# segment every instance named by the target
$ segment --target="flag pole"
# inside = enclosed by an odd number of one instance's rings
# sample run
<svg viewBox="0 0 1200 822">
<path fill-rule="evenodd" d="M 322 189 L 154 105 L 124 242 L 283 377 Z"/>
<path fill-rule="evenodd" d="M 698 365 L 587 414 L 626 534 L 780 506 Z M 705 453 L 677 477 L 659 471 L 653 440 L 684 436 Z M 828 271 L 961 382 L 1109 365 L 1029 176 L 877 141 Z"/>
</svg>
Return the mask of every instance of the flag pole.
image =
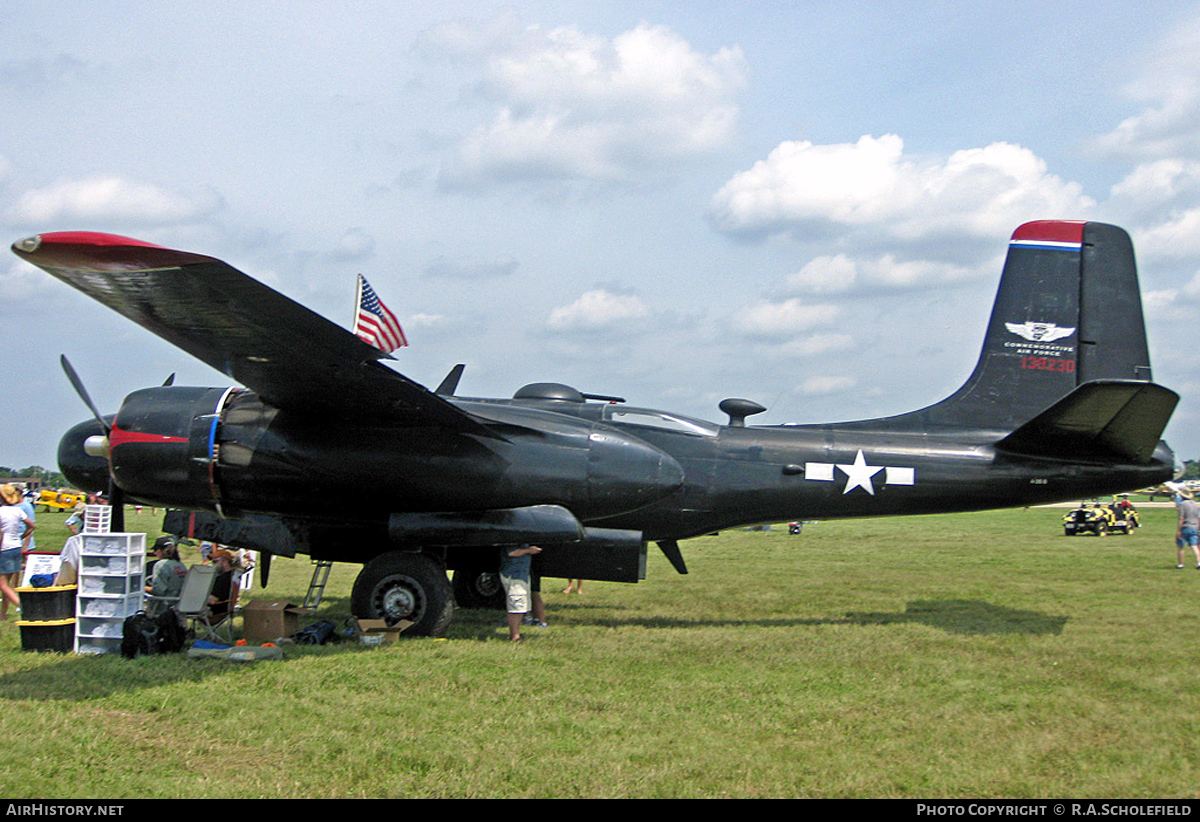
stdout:
<svg viewBox="0 0 1200 822">
<path fill-rule="evenodd" d="M 352 323 L 352 333 L 358 336 L 359 326 L 360 308 L 362 303 L 363 277 L 360 272 L 356 277 L 356 292 L 353 306 L 353 311 L 354 315 Z"/>
</svg>

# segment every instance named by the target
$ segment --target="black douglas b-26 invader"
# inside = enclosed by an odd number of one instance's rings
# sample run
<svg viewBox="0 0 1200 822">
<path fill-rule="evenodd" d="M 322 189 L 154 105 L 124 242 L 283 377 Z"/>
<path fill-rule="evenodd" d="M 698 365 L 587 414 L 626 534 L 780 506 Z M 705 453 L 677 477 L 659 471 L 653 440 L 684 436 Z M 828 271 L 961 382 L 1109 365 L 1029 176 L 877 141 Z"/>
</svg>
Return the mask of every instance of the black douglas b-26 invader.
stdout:
<svg viewBox="0 0 1200 822">
<path fill-rule="evenodd" d="M 543 545 L 543 575 L 634 582 L 644 577 L 647 542 L 656 542 L 680 572 L 686 572 L 677 541 L 730 527 L 764 522 L 976 510 L 1075 499 L 1157 484 L 1173 477 L 1175 456 L 1160 438 L 1179 396 L 1152 381 L 1132 245 L 1123 229 L 1099 223 L 1045 221 L 1023 224 L 1013 235 L 980 359 L 965 384 L 948 398 L 918 411 L 884 418 L 833 424 L 754 426 L 745 421 L 765 408 L 744 398 L 723 400 L 724 426 L 639 407 L 553 383 L 528 384 L 508 400 L 456 397 L 460 365 L 432 392 L 380 363 L 386 355 L 334 324 L 216 259 L 106 234 L 67 232 L 38 235 L 13 244 L 15 253 L 209 364 L 245 388 L 152 387 L 130 393 L 114 416 L 101 416 L 66 361 L 67 372 L 96 417 L 67 431 L 58 448 L 61 471 L 77 486 L 147 503 L 196 511 L 187 527 L 217 528 L 223 541 L 273 552 L 363 564 L 351 597 L 356 616 L 411 620 L 413 634 L 439 634 L 451 620 L 455 598 L 468 602 L 495 570 L 499 546 L 529 542 Z"/>
</svg>

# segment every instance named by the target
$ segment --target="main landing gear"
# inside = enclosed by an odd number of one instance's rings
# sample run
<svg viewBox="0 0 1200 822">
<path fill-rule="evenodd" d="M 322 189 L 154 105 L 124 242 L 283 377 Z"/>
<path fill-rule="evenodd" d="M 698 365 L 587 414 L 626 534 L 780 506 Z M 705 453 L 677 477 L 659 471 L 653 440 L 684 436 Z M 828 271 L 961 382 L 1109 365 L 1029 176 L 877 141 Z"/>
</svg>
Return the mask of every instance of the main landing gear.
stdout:
<svg viewBox="0 0 1200 822">
<path fill-rule="evenodd" d="M 460 608 L 502 610 L 505 604 L 505 594 L 498 570 L 493 562 L 492 567 L 472 566 L 459 567 L 454 571 L 452 587 L 456 603 Z"/>
<path fill-rule="evenodd" d="M 404 620 L 414 623 L 403 633 L 407 636 L 442 636 L 453 618 L 455 601 L 445 569 L 441 563 L 424 554 L 410 552 L 394 551 L 377 556 L 364 566 L 353 585 L 351 609 L 354 615 L 362 619 L 383 619 L 393 623 Z"/>
</svg>

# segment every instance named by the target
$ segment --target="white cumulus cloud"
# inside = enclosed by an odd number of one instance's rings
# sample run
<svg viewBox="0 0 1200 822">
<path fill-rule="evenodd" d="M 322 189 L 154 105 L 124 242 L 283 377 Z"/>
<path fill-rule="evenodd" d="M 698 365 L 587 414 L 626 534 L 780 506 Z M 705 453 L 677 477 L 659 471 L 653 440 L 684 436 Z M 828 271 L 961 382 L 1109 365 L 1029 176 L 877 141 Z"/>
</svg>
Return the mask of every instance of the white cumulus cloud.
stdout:
<svg viewBox="0 0 1200 822">
<path fill-rule="evenodd" d="M 941 160 L 906 156 L 902 139 L 898 135 L 866 136 L 853 143 L 817 145 L 807 141 L 783 142 L 749 169 L 735 175 L 712 197 L 709 217 L 720 231 L 746 236 L 788 234 L 803 237 L 824 237 L 862 230 L 881 242 L 914 242 L 940 236 L 1002 237 L 1033 214 L 1043 218 L 1077 218 L 1089 215 L 1095 204 L 1078 185 L 1048 173 L 1045 162 L 1028 149 L 1004 142 L 958 151 Z"/>
<path fill-rule="evenodd" d="M 1200 256 L 1200 207 L 1167 213 L 1149 227 L 1132 231 L 1139 256 L 1178 260 L 1193 260 Z"/>
<path fill-rule="evenodd" d="M 24 192 L 6 214 L 8 221 L 42 224 L 61 221 L 114 221 L 153 225 L 163 225 L 189 222 L 213 213 L 221 207 L 220 197 L 210 192 L 187 194 L 118 177 L 92 177 L 79 180 L 64 180 L 47 187 Z"/>
<path fill-rule="evenodd" d="M 795 337 L 818 327 L 828 325 L 836 321 L 840 312 L 836 306 L 828 304 L 808 304 L 795 297 L 781 302 L 761 301 L 738 312 L 733 319 L 734 325 L 740 332 L 748 336 L 783 340 Z"/>
<path fill-rule="evenodd" d="M 799 271 L 789 276 L 786 282 L 787 289 L 796 293 L 818 295 L 843 293 L 862 286 L 871 285 L 893 288 L 910 288 L 931 285 L 945 285 L 979 276 L 984 270 L 941 261 L 924 259 L 902 260 L 893 255 L 886 255 L 876 258 L 857 259 L 844 254 L 814 258 Z M 989 264 L 985 271 L 991 272 L 995 269 Z"/>
<path fill-rule="evenodd" d="M 362 228 L 355 227 L 347 230 L 340 237 L 331 253 L 335 260 L 348 261 L 367 259 L 373 255 L 376 244 L 374 237 Z"/>
<path fill-rule="evenodd" d="M 1125 201 L 1125 207 L 1136 211 L 1148 208 L 1158 209 L 1186 199 L 1194 200 L 1200 189 L 1200 160 L 1171 157 L 1140 164 L 1122 180 L 1112 187 L 1111 194 L 1115 201 Z"/>
<path fill-rule="evenodd" d="M 506 39 L 496 31 L 471 39 L 459 23 L 453 31 L 425 41 L 446 43 L 446 53 L 477 56 L 481 44 L 489 48 L 480 90 L 493 106 L 491 120 L 464 137 L 443 165 L 441 180 L 446 185 L 474 186 L 491 179 L 572 179 L 629 181 L 662 162 L 724 146 L 732 136 L 739 109 L 735 100 L 749 73 L 742 52 L 734 46 L 703 55 L 668 27 L 642 24 L 609 40 L 569 26 L 551 29 L 532 27 Z"/>
<path fill-rule="evenodd" d="M 825 376 L 816 376 L 806 379 L 799 387 L 800 393 L 807 396 L 816 396 L 840 393 L 855 387 L 857 383 L 856 379 L 849 376 L 829 375 Z"/>
<path fill-rule="evenodd" d="M 552 309 L 547 325 L 554 331 L 587 330 L 600 330 L 631 320 L 639 319 L 649 315 L 649 309 L 638 296 L 630 294 L 616 294 L 604 289 L 594 289 L 586 292 L 571 304 Z"/>
<path fill-rule="evenodd" d="M 1187 20 L 1155 47 L 1155 57 L 1148 62 L 1141 76 L 1126 86 L 1127 95 L 1145 105 L 1141 112 L 1122 121 L 1113 130 L 1096 141 L 1101 150 L 1117 156 L 1143 158 L 1182 156 L 1200 157 L 1200 20 Z"/>
</svg>

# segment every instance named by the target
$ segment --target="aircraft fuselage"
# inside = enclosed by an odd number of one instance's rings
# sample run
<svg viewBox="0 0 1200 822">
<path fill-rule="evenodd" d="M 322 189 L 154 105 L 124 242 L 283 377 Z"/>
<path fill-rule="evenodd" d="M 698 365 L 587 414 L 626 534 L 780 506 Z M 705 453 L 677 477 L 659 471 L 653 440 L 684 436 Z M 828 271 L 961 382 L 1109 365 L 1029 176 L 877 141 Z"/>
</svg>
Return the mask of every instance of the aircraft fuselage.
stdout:
<svg viewBox="0 0 1200 822">
<path fill-rule="evenodd" d="M 131 497 L 162 506 L 210 510 L 226 516 L 266 514 L 311 521 L 356 521 L 365 527 L 380 527 L 393 515 L 429 511 L 477 512 L 556 504 L 569 510 L 582 525 L 639 532 L 648 540 L 677 540 L 750 523 L 978 510 L 1090 497 L 1160 483 L 1173 475 L 1174 457 L 1164 444 L 1145 466 L 1008 455 L 994 445 L 1004 433 L 969 430 L 905 432 L 867 423 L 783 426 L 720 426 L 663 412 L 597 403 L 454 400 L 454 404 L 487 423 L 499 436 L 491 438 L 430 428 L 340 423 L 320 426 L 307 416 L 279 412 L 248 391 L 213 388 L 159 387 L 130 394 L 116 417 L 110 459 L 113 478 Z M 63 438 L 60 462 L 69 479 L 84 487 L 104 489 L 109 461 L 83 455 L 81 441 L 96 423 L 83 423 Z"/>
</svg>

